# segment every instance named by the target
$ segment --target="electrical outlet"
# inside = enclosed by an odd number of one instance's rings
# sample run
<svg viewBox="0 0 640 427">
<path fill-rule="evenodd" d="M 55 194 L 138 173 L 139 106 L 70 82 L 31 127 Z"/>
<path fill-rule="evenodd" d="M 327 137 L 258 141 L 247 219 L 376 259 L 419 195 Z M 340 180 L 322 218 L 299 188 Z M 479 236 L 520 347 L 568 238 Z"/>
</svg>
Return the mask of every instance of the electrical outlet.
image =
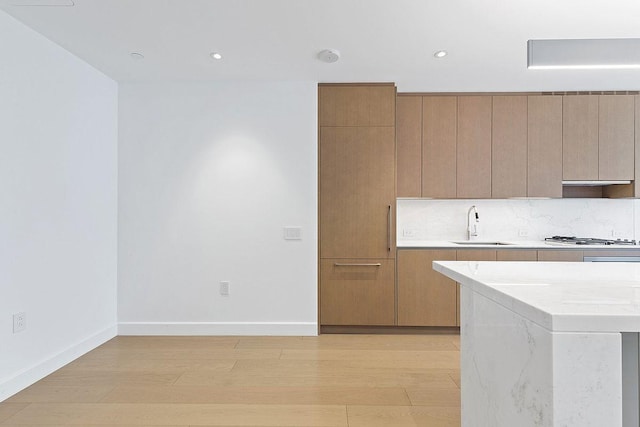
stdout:
<svg viewBox="0 0 640 427">
<path fill-rule="evenodd" d="M 229 296 L 230 294 L 230 282 L 228 281 L 221 281 L 220 284 L 220 295 L 225 296 Z"/>
<path fill-rule="evenodd" d="M 302 228 L 297 226 L 288 226 L 283 228 L 283 236 L 285 240 L 302 240 Z"/>
<path fill-rule="evenodd" d="M 405 237 L 417 237 L 418 235 L 418 230 L 414 228 L 405 228 L 404 230 L 403 228 L 402 236 Z"/>
<path fill-rule="evenodd" d="M 528 237 L 529 235 L 528 229 L 524 228 L 520 228 L 518 231 L 518 236 L 521 237 Z"/>
<path fill-rule="evenodd" d="M 13 334 L 18 333 L 24 331 L 26 328 L 26 313 L 24 312 L 20 312 L 22 313 L 17 313 L 13 315 Z"/>
</svg>

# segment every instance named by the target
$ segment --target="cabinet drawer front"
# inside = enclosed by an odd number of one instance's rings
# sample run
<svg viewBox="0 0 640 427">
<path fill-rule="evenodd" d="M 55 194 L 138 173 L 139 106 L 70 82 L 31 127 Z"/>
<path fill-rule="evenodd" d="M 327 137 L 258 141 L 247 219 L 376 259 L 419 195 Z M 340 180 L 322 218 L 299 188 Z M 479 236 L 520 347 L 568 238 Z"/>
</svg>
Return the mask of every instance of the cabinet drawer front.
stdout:
<svg viewBox="0 0 640 427">
<path fill-rule="evenodd" d="M 320 317 L 322 325 L 395 325 L 395 260 L 383 259 L 323 259 L 320 263 Z"/>
</svg>

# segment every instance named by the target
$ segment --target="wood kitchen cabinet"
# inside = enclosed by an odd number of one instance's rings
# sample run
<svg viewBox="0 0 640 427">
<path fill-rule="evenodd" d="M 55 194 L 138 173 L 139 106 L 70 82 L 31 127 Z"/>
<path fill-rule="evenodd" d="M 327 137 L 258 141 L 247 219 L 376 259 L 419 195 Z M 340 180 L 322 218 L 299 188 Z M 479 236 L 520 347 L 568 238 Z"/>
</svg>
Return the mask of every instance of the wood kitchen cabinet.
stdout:
<svg viewBox="0 0 640 427">
<path fill-rule="evenodd" d="M 395 126 L 395 105 L 396 89 L 394 84 L 320 84 L 318 90 L 318 107 L 319 113 L 318 122 L 320 127 L 329 126 Z"/>
<path fill-rule="evenodd" d="M 537 250 L 498 250 L 497 252 L 496 261 L 537 261 Z"/>
<path fill-rule="evenodd" d="M 422 197 L 422 191 L 422 100 L 422 96 L 411 96 L 398 96 L 396 102 L 396 136 L 397 168 L 397 197 Z"/>
<path fill-rule="evenodd" d="M 422 197 L 445 198 L 456 198 L 457 188 L 457 140 L 458 96 L 423 96 L 422 119 Z"/>
<path fill-rule="evenodd" d="M 635 153 L 634 142 L 635 126 L 634 96 L 628 95 L 599 95 L 599 158 L 598 168 L 600 180 L 634 180 L 634 157 Z"/>
<path fill-rule="evenodd" d="M 544 250 L 542 251 L 538 251 L 538 261 L 552 261 L 575 262 L 583 262 L 583 251 L 579 250 Z"/>
<path fill-rule="evenodd" d="M 322 325 L 360 325 L 391 326 L 395 324 L 395 261 L 390 259 L 323 259 L 320 263 L 320 273 L 322 280 L 320 291 Z"/>
<path fill-rule="evenodd" d="M 454 281 L 435 271 L 432 267 L 432 262 L 436 260 L 447 261 L 456 261 L 456 250 L 400 250 L 397 255 L 398 269 L 397 274 L 398 326 L 456 326 L 456 300 L 456 285 Z"/>
<path fill-rule="evenodd" d="M 492 96 L 458 96 L 456 163 L 456 192 L 457 198 L 491 198 L 491 152 Z"/>
<path fill-rule="evenodd" d="M 634 131 L 634 97 L 629 95 L 569 95 L 563 97 L 563 180 L 634 180 Z"/>
<path fill-rule="evenodd" d="M 640 198 L 640 95 L 634 96 L 635 108 L 635 175 L 633 193 L 633 197 Z"/>
<path fill-rule="evenodd" d="M 393 127 L 321 127 L 320 135 L 320 258 L 393 258 L 395 250 L 394 218 L 395 194 L 394 178 L 395 172 L 395 136 Z"/>
<path fill-rule="evenodd" d="M 528 112 L 527 117 L 528 121 L 527 184 L 527 197 L 562 197 L 562 131 L 563 127 L 562 118 L 562 96 L 555 96 L 533 95 L 528 97 Z"/>
<path fill-rule="evenodd" d="M 395 141 L 395 86 L 391 84 L 377 84 L 367 85 L 356 84 L 352 85 L 319 85 L 319 281 L 320 325 L 393 325 L 395 321 L 395 224 L 394 213 L 396 200 L 395 185 L 396 146 Z"/>
<path fill-rule="evenodd" d="M 599 97 L 595 95 L 581 95 L 577 96 L 563 96 L 563 137 L 562 141 L 563 153 L 563 180 L 598 180 L 598 112 Z"/>
<path fill-rule="evenodd" d="M 491 198 L 527 197 L 527 96 L 493 96 L 491 155 Z"/>
</svg>

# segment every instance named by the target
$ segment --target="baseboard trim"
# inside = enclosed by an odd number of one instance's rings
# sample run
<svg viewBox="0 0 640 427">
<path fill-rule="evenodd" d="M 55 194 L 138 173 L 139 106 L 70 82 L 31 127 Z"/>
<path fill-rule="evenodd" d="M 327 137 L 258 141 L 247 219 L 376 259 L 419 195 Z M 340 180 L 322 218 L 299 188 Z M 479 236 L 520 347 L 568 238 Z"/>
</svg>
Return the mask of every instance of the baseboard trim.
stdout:
<svg viewBox="0 0 640 427">
<path fill-rule="evenodd" d="M 252 336 L 316 336 L 318 332 L 317 323 L 313 322 L 120 322 L 118 326 L 118 334 L 134 336 L 140 335 L 179 336 Z"/>
<path fill-rule="evenodd" d="M 113 325 L 93 335 L 42 361 L 31 367 L 24 369 L 6 381 L 0 384 L 0 403 L 57 370 L 116 336 L 117 334 L 117 325 Z"/>
</svg>

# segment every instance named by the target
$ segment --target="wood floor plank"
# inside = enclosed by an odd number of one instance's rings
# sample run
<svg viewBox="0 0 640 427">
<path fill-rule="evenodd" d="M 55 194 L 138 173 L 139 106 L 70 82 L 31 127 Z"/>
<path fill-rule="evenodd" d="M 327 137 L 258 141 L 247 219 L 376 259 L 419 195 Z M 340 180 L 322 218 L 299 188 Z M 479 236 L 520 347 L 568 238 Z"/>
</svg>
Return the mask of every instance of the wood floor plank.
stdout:
<svg viewBox="0 0 640 427">
<path fill-rule="evenodd" d="M 459 369 L 459 351 L 406 351 L 370 350 L 366 351 L 354 350 L 335 350 L 331 349 L 319 350 L 282 350 L 281 360 L 324 360 L 368 362 L 385 362 L 398 364 L 405 363 L 413 363 L 420 364 L 426 362 L 430 368 Z"/>
<path fill-rule="evenodd" d="M 16 403 L 0 402 L 0 423 L 1 423 L 15 414 L 28 406 L 28 403 Z"/>
<path fill-rule="evenodd" d="M 119 426 L 130 424 L 139 425 L 164 425 L 168 424 L 198 426 L 208 425 L 212 426 L 221 425 L 290 426 L 325 426 L 330 425 L 347 426 L 346 406 L 340 405 L 227 405 L 205 404 L 57 404 L 35 403 L 28 406 L 8 419 L 8 423 L 33 425 L 50 423 L 51 424 L 90 426 L 100 424 Z"/>
<path fill-rule="evenodd" d="M 250 386 L 286 386 L 301 387 L 312 386 L 335 387 L 417 387 L 421 386 L 439 388 L 453 388 L 458 387 L 449 374 L 441 372 L 418 372 L 386 371 L 351 373 L 308 374 L 302 373 L 298 375 L 266 372 L 259 375 L 248 373 L 224 373 L 214 374 L 200 370 L 192 370 L 182 375 L 174 384 L 179 385 L 199 385 L 237 387 Z"/>
<path fill-rule="evenodd" d="M 182 370 L 171 373 L 139 372 L 115 371 L 79 370 L 59 370 L 40 381 L 41 384 L 53 386 L 74 386 L 78 384 L 96 386 L 112 386 L 126 384 L 155 384 L 160 385 L 173 383 L 186 371 Z M 211 372 L 206 370 L 203 371 Z"/>
<path fill-rule="evenodd" d="M 156 359 L 121 357 L 116 357 L 112 359 L 98 358 L 89 359 L 81 358 L 65 366 L 64 370 L 92 370 L 103 371 L 108 370 L 112 371 L 168 373 L 182 372 L 195 367 L 205 369 L 223 371 L 230 371 L 236 362 L 236 359 L 197 359 L 193 360 L 175 359 Z"/>
<path fill-rule="evenodd" d="M 260 360 L 256 361 L 248 360 L 237 361 L 232 370 L 233 373 L 256 374 L 263 372 L 277 373 L 284 375 L 320 375 L 351 374 L 364 374 L 382 372 L 443 372 L 450 373 L 456 370 L 459 364 L 457 355 L 444 355 L 424 354 L 424 360 L 407 362 L 387 359 L 379 360 L 320 360 L 312 359 Z"/>
<path fill-rule="evenodd" d="M 415 406 L 347 406 L 349 427 L 370 427 L 387 426 L 402 427 L 409 426 L 432 427 L 460 427 L 460 412 L 459 408 L 446 408 Z"/>
<path fill-rule="evenodd" d="M 72 403 L 97 403 L 109 393 L 113 388 L 113 386 L 90 386 L 82 385 L 60 386 L 50 386 L 39 382 L 25 389 L 8 399 L 6 402 L 23 403 L 44 403 L 49 402 Z"/>
<path fill-rule="evenodd" d="M 458 388 L 453 389 L 451 388 L 444 389 L 430 388 L 407 388 L 406 390 L 412 406 L 446 407 L 453 407 L 460 408 L 460 389 Z"/>
<path fill-rule="evenodd" d="M 458 349 L 455 345 L 455 335 L 450 334 L 436 335 L 347 335 L 327 334 L 314 337 L 304 337 L 300 340 L 295 337 L 279 337 L 275 340 L 263 339 L 268 337 L 255 337 L 241 338 L 238 343 L 237 348 L 280 348 L 286 350 L 306 350 L 327 348 L 347 350 L 351 349 L 358 350 L 450 350 L 454 351 Z"/>
<path fill-rule="evenodd" d="M 257 387 L 237 387 L 183 386 L 173 385 L 162 387 L 150 386 L 144 387 L 124 386 L 116 387 L 102 399 L 102 403 L 204 403 L 227 404 L 281 404 L 338 405 L 350 404 L 359 405 L 412 405 L 403 387 L 290 387 L 286 386 L 278 387 L 269 386 Z"/>
<path fill-rule="evenodd" d="M 279 358 L 281 354 L 281 350 L 277 348 L 271 349 L 216 349 L 210 350 L 188 349 L 177 348 L 149 351 L 145 350 L 107 349 L 103 349 L 98 352 L 95 351 L 83 356 L 84 363 L 92 363 L 97 364 L 104 360 L 124 360 L 128 359 L 141 360 L 179 360 L 186 361 L 209 360 L 261 359 L 268 358 L 275 359 Z"/>
<path fill-rule="evenodd" d="M 227 336 L 118 336 L 101 345 L 98 349 L 106 349 L 147 350 L 173 349 L 177 348 L 182 349 L 210 349 L 235 348 L 239 341 L 239 337 Z"/>
</svg>

